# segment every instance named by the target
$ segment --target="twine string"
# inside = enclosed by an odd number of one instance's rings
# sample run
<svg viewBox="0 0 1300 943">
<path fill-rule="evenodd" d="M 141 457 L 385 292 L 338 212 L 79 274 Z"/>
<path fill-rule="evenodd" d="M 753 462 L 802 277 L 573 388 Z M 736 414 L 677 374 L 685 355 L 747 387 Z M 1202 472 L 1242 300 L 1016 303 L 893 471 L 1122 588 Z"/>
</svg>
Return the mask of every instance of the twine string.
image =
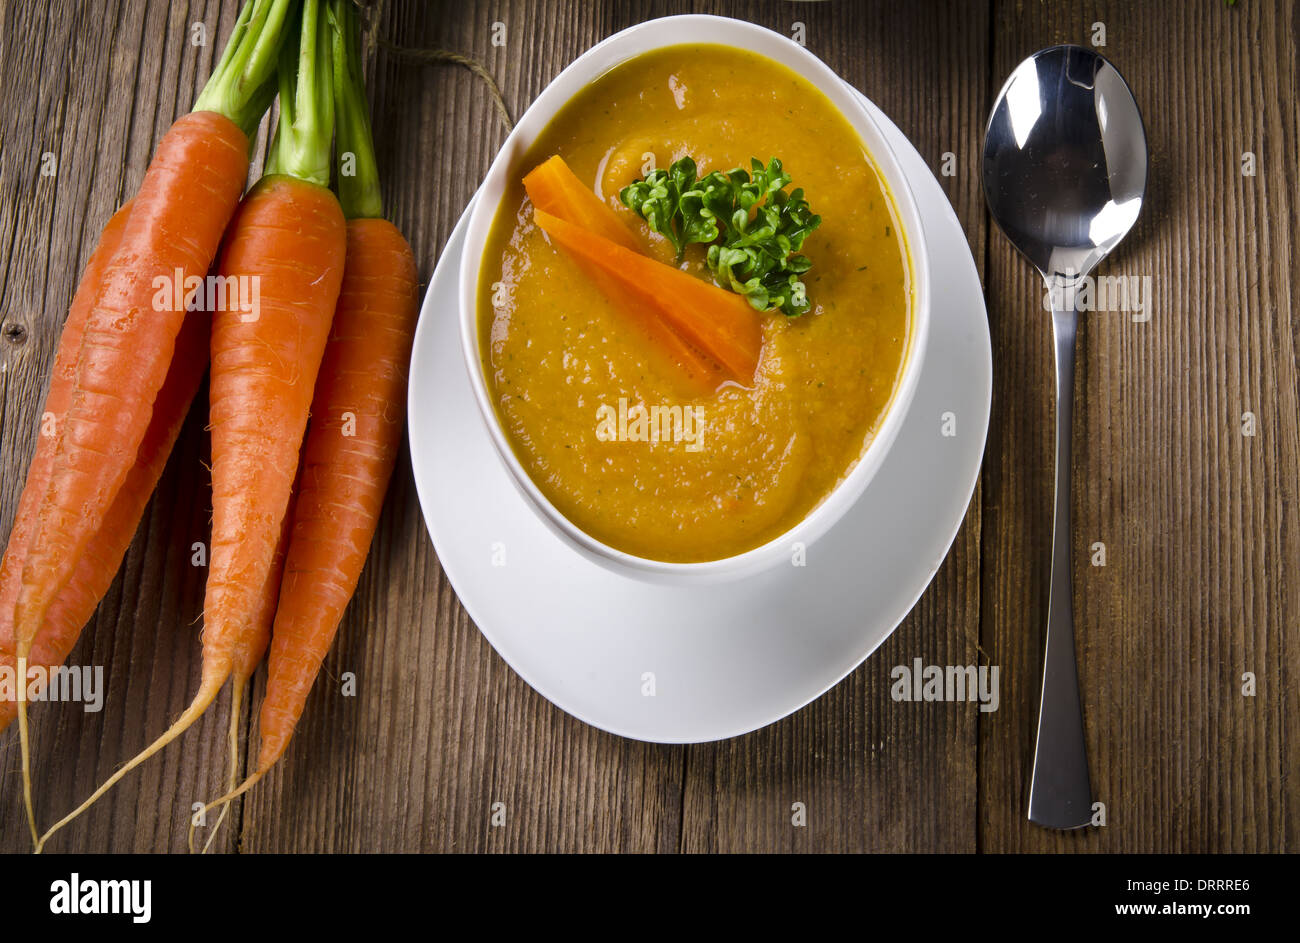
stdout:
<svg viewBox="0 0 1300 943">
<path fill-rule="evenodd" d="M 397 45 L 386 39 L 381 38 L 377 41 L 385 49 L 400 57 L 426 64 L 454 64 L 465 68 L 480 79 L 486 86 L 495 108 L 507 131 L 513 130 L 513 123 L 501 92 L 495 80 L 482 63 L 471 57 L 441 49 L 410 48 Z"/>
<path fill-rule="evenodd" d="M 501 91 L 496 81 L 483 64 L 474 58 L 447 50 L 404 47 L 378 36 L 377 24 L 381 19 L 386 0 L 352 0 L 362 18 L 365 43 L 365 56 L 370 57 L 377 44 L 398 57 L 428 65 L 453 64 L 465 68 L 483 82 L 487 89 L 495 109 L 508 132 L 513 129 L 513 122 Z"/>
</svg>

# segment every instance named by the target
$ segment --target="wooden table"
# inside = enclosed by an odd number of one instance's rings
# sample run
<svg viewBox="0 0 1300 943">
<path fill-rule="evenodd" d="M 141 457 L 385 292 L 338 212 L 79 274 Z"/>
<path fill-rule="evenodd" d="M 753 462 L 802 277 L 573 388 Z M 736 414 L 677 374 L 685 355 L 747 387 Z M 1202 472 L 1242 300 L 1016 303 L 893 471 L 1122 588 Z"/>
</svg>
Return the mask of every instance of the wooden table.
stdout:
<svg viewBox="0 0 1300 943">
<path fill-rule="evenodd" d="M 601 733 L 554 708 L 513 674 L 472 625 L 441 571 L 421 518 L 407 461 L 400 464 L 369 565 L 285 763 L 241 806 L 217 844 L 242 851 L 509 850 L 622 851 L 1279 851 L 1300 849 L 1300 328 L 1296 176 L 1299 4 L 1293 0 L 1049 3 L 1026 0 L 957 3 L 611 2 L 393 3 L 382 12 L 377 35 L 402 47 L 443 48 L 481 59 L 516 117 L 563 66 L 599 39 L 645 18 L 698 9 L 742 17 L 788 34 L 802 21 L 807 46 L 895 119 L 937 173 L 963 225 L 985 286 L 995 361 L 993 412 L 982 478 L 953 549 L 920 603 L 879 651 L 834 690 L 790 718 L 734 741 L 686 747 L 641 744 Z M 1044 45 L 1095 40 L 1104 23 L 1105 52 L 1131 82 L 1147 122 L 1151 159 L 1148 205 L 1104 273 L 1151 277 L 1150 321 L 1099 312 L 1081 324 L 1073 470 L 1076 624 L 1094 790 L 1106 808 L 1106 827 L 1065 834 L 1037 830 L 1024 819 L 1037 706 L 1048 569 L 1053 429 L 1050 325 L 1037 276 L 990 224 L 978 182 L 980 136 L 993 96 L 1018 60 Z M 135 190 L 156 139 L 192 103 L 236 17 L 234 0 L 17 3 L 5 5 L 0 170 L 0 444 L 0 518 L 7 533 L 33 445 L 56 336 L 79 272 L 110 212 Z M 106 667 L 104 710 L 42 704 L 33 712 L 37 801 L 43 823 L 65 812 L 177 716 L 196 687 L 203 570 L 190 565 L 191 543 L 207 539 L 204 409 L 196 407 L 125 564 L 71 660 Z M 414 63 L 382 45 L 373 53 L 371 87 L 386 207 L 413 243 L 424 278 L 505 135 L 481 83 L 461 67 Z M 222 792 L 226 698 L 206 719 L 51 844 L 50 850 L 182 851 L 192 802 Z M 894 703 L 889 692 L 892 666 L 923 663 L 1000 665 L 1000 709 L 985 714 L 969 703 Z M 15 730 L 0 740 L 0 851 L 24 850 Z M 807 826 L 792 827 L 792 803 L 806 804 Z M 356 674 L 356 696 L 340 693 L 345 671 Z M 505 803 L 506 825 L 489 824 L 496 802 Z M 56 175 L 41 175 L 43 154 L 54 154 Z M 192 45 L 195 22 L 206 26 L 206 45 Z M 1242 695 L 1245 672 L 1256 677 L 1255 696 Z M 1105 544 L 1105 567 L 1093 565 L 1095 543 Z"/>
</svg>

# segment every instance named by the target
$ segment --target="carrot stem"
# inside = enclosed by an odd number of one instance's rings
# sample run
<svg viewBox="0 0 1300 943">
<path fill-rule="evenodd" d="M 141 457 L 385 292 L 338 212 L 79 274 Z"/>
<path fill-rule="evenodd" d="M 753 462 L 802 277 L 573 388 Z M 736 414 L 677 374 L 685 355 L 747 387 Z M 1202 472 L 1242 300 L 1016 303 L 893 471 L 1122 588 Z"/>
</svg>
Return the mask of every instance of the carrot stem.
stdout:
<svg viewBox="0 0 1300 943">
<path fill-rule="evenodd" d="M 266 168 L 266 174 L 286 174 L 325 187 L 329 185 L 331 170 L 330 161 L 334 122 L 330 36 L 330 25 L 322 14 L 321 0 L 304 0 L 299 21 L 300 40 L 298 44 L 286 43 L 280 52 L 281 62 L 278 72 L 280 111 L 279 123 Z"/>
<path fill-rule="evenodd" d="M 330 3 L 328 14 L 332 28 L 333 73 L 336 123 L 336 144 L 341 162 L 337 183 L 340 201 L 346 218 L 379 218 L 383 215 L 381 194 L 364 81 L 355 11 L 350 0 Z"/>
<path fill-rule="evenodd" d="M 278 56 L 286 35 L 285 27 L 296 5 L 295 0 L 248 0 L 242 8 L 231 36 L 216 67 L 195 103 L 194 111 L 212 111 L 228 117 L 250 137 L 276 93 L 275 72 Z"/>
</svg>

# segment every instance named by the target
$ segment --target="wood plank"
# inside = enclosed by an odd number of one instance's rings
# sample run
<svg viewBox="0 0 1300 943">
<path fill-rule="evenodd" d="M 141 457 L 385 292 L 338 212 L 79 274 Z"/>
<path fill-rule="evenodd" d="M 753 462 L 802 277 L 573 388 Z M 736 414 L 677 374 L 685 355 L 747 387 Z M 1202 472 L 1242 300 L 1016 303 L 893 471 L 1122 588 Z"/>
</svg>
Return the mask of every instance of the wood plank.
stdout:
<svg viewBox="0 0 1300 943">
<path fill-rule="evenodd" d="M 1081 324 L 1074 426 L 1074 573 L 1077 642 L 1094 792 L 1107 805 L 1108 827 L 1065 834 L 1036 829 L 1024 819 L 1035 729 L 1049 557 L 1053 417 L 1051 331 L 1036 273 L 999 236 L 991 240 L 988 288 L 995 349 L 1002 365 L 984 474 L 982 645 L 1002 668 L 1002 708 L 981 718 L 981 849 L 992 851 L 1283 851 L 1297 848 L 1297 688 L 1300 660 L 1293 633 L 1300 615 L 1295 563 L 1300 551 L 1300 527 L 1293 512 L 1300 482 L 1297 418 L 1296 222 L 1293 183 L 1297 137 L 1296 5 L 1292 2 L 1245 4 L 1187 3 L 1172 11 L 1154 4 L 1098 3 L 1084 11 L 998 0 L 994 20 L 994 80 L 998 84 L 1025 55 L 1052 42 L 1089 42 L 1094 21 L 1106 24 L 1106 54 L 1131 83 L 1146 119 L 1151 159 L 1149 200 L 1136 227 L 1101 273 L 1152 276 L 1152 318 L 1143 324 L 1115 312 L 1086 315 Z M 1259 677 L 1258 697 L 1242 697 L 1240 676 L 1250 670 Z M 1242 177 L 1240 159 L 1247 149 L 1259 156 L 1258 176 Z M 1106 568 L 1090 565 L 1089 549 L 1096 540 L 1106 544 Z M 1259 417 L 1253 439 L 1240 433 L 1246 410 Z"/>
</svg>

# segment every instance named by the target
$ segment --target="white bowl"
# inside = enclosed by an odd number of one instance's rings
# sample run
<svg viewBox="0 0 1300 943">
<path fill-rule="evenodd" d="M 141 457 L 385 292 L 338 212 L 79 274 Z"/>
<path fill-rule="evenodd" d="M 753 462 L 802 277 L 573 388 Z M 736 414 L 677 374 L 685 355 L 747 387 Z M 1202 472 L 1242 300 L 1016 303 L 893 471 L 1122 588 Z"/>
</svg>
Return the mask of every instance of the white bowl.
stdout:
<svg viewBox="0 0 1300 943">
<path fill-rule="evenodd" d="M 702 583 L 738 578 L 789 560 L 795 543 L 809 548 L 860 498 L 896 437 L 914 393 L 929 332 L 929 270 L 923 228 L 910 187 L 884 134 L 851 90 L 822 61 L 785 36 L 745 21 L 707 15 L 680 15 L 653 20 L 633 26 L 598 43 L 563 70 L 534 101 L 508 137 L 479 190 L 469 220 L 460 273 L 460 324 L 463 353 L 475 397 L 496 449 L 517 487 L 549 527 L 589 558 L 617 572 L 672 583 Z M 683 44 L 716 44 L 733 46 L 761 54 L 789 68 L 820 90 L 857 132 L 892 195 L 906 244 L 911 294 L 910 331 L 902 374 L 873 439 L 849 473 L 801 522 L 771 541 L 741 554 L 704 562 L 674 563 L 635 556 L 606 545 L 570 522 L 542 493 L 517 458 L 496 413 L 482 367 L 478 323 L 478 286 L 485 244 L 508 182 L 528 172 L 521 161 L 543 129 L 577 93 L 615 66 L 654 49 Z"/>
</svg>

